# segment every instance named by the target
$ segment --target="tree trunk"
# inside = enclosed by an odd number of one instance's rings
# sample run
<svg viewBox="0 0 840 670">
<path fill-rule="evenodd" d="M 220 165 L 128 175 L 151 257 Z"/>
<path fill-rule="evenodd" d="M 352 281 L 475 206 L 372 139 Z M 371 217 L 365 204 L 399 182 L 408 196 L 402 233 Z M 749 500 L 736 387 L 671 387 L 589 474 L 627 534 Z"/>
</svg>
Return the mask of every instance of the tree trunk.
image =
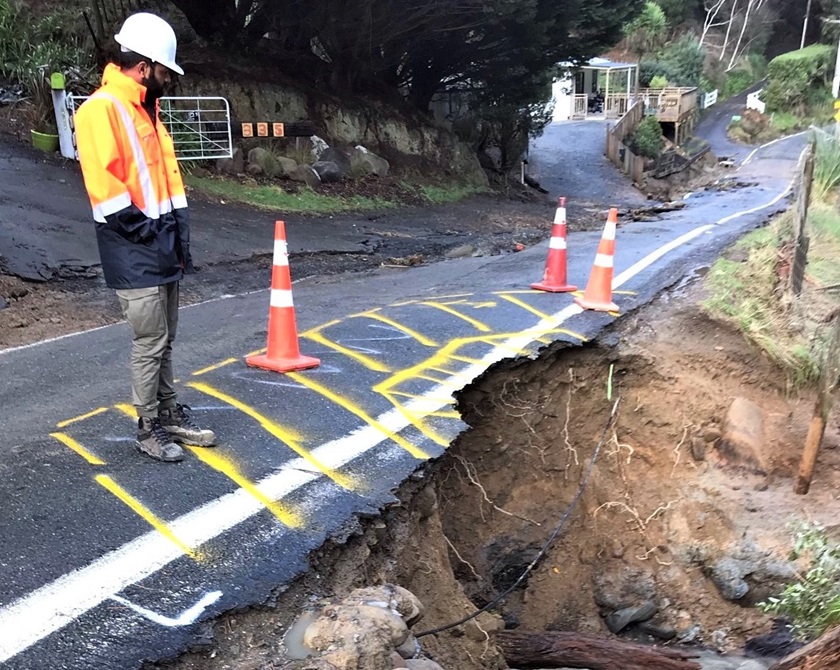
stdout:
<svg viewBox="0 0 840 670">
<path fill-rule="evenodd" d="M 571 632 L 551 632 L 531 633 L 512 631 L 501 631 L 495 634 L 495 640 L 501 649 L 506 661 L 511 667 L 526 668 L 546 668 L 557 667 L 586 668 L 590 670 L 700 670 L 700 664 L 687 659 L 694 657 L 692 653 L 669 648 L 661 648 L 620 641 L 616 639 Z"/>
<path fill-rule="evenodd" d="M 840 627 L 836 627 L 813 642 L 802 648 L 773 665 L 769 670 L 840 670 Z"/>
</svg>

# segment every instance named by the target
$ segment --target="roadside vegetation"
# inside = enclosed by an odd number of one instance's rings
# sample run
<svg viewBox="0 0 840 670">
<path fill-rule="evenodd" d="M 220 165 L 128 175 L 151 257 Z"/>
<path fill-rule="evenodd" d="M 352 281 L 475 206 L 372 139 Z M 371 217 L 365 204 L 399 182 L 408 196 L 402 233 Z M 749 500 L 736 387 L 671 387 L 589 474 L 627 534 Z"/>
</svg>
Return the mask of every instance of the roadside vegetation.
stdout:
<svg viewBox="0 0 840 670">
<path fill-rule="evenodd" d="M 836 261 L 840 256 L 840 213 L 837 209 L 837 191 L 840 186 L 840 147 L 833 138 L 817 134 L 814 138 L 817 150 L 811 201 L 806 227 L 810 240 L 803 295 L 792 305 L 786 291 L 794 218 L 791 210 L 776 218 L 766 227 L 752 232 L 737 242 L 729 253 L 714 264 L 706 279 L 708 295 L 703 307 L 713 316 L 731 322 L 756 346 L 774 360 L 787 375 L 793 389 L 816 381 L 826 342 L 827 325 L 840 305 L 840 267 Z"/>
<path fill-rule="evenodd" d="M 303 185 L 290 182 L 276 183 L 258 183 L 254 180 L 245 181 L 189 174 L 184 178 L 188 187 L 200 191 L 206 196 L 226 202 L 239 202 L 259 208 L 302 214 L 329 214 L 350 211 L 366 211 L 391 209 L 407 205 L 435 205 L 461 201 L 469 197 L 486 193 L 489 189 L 473 185 L 444 185 L 418 184 L 405 181 L 393 182 L 381 188 L 381 194 L 366 194 L 354 193 L 356 189 L 363 191 L 364 187 L 347 184 L 330 192 L 322 192 Z"/>
<path fill-rule="evenodd" d="M 819 637 L 830 628 L 840 623 L 840 545 L 835 538 L 830 537 L 824 527 L 811 523 L 800 527 L 794 536 L 794 545 L 790 560 L 800 560 L 805 566 L 801 580 L 788 586 L 778 597 L 772 597 L 760 605 L 764 611 L 788 618 L 792 632 L 801 640 L 805 641 Z"/>
</svg>

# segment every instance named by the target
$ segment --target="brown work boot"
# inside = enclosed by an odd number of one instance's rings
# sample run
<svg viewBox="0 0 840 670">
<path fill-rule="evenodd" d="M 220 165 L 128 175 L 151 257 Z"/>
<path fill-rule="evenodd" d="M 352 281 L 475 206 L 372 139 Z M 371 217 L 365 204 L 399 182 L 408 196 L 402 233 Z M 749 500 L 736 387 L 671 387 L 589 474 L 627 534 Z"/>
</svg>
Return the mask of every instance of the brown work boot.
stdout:
<svg viewBox="0 0 840 670">
<path fill-rule="evenodd" d="M 186 405 L 177 404 L 174 409 L 159 409 L 162 426 L 172 440 L 184 444 L 203 447 L 215 446 L 216 437 L 213 431 L 200 428 L 187 412 L 191 408 Z"/>
<path fill-rule="evenodd" d="M 168 432 L 163 429 L 159 418 L 140 417 L 138 423 L 138 431 L 136 445 L 138 450 L 157 460 L 165 462 L 177 462 L 183 460 L 184 456 L 182 448 L 173 442 Z"/>
</svg>

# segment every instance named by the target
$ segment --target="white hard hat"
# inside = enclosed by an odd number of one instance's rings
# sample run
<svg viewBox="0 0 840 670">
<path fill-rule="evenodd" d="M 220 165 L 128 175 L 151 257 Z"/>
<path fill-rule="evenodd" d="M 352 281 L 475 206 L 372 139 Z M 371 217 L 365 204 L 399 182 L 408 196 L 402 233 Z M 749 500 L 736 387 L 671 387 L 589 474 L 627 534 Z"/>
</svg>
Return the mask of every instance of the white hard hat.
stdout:
<svg viewBox="0 0 840 670">
<path fill-rule="evenodd" d="M 176 57 L 177 39 L 173 29 L 165 20 L 153 14 L 144 12 L 131 15 L 124 22 L 119 32 L 115 37 L 116 42 L 121 45 L 123 51 L 131 51 L 148 58 L 154 62 L 163 65 L 177 74 L 184 75 L 183 69 L 175 62 Z"/>
</svg>

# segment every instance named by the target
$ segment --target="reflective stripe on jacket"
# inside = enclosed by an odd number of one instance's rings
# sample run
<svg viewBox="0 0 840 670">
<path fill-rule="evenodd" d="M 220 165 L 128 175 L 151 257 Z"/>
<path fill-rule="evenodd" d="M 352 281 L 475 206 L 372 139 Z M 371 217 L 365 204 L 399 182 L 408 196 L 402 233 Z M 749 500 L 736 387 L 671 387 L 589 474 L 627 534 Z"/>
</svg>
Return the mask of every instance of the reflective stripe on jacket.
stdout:
<svg viewBox="0 0 840 670">
<path fill-rule="evenodd" d="M 105 281 L 109 287 L 118 289 L 151 287 L 179 280 L 183 271 L 192 272 L 192 265 L 189 250 L 189 216 L 184 186 L 171 137 L 158 118 L 153 122 L 143 105 L 146 89 L 125 74 L 115 65 L 109 63 L 103 75 L 102 85 L 79 109 L 75 116 L 77 146 L 86 188 L 91 202 Z"/>
</svg>

